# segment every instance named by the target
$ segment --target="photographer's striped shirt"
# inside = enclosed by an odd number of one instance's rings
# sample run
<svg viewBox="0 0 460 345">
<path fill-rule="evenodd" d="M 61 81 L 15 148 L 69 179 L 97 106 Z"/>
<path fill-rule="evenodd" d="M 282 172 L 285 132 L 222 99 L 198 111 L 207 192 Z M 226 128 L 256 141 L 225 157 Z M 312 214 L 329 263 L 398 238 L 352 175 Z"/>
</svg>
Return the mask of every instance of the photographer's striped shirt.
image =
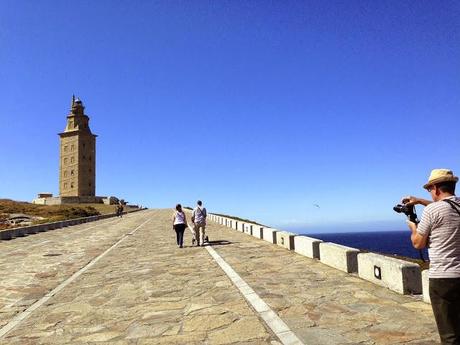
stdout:
<svg viewBox="0 0 460 345">
<path fill-rule="evenodd" d="M 418 224 L 417 231 L 422 236 L 429 234 L 428 241 L 428 248 L 430 260 L 429 278 L 460 278 L 460 216 L 452 207 L 448 202 L 441 200 L 430 204 L 424 209 L 420 223 Z M 453 196 L 444 199 L 449 199 L 456 203 L 460 212 L 460 198 Z"/>
</svg>

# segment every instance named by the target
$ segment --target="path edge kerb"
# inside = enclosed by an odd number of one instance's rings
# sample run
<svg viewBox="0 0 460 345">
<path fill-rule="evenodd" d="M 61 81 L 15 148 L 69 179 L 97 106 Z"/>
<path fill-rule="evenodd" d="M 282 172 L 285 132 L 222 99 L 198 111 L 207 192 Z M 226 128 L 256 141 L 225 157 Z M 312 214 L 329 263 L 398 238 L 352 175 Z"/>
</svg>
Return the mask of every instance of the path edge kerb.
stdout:
<svg viewBox="0 0 460 345">
<path fill-rule="evenodd" d="M 205 247 L 210 255 L 240 292 L 250 306 L 261 320 L 262 320 L 281 342 L 284 345 L 305 345 L 286 324 L 269 306 L 238 274 L 210 245 Z"/>
</svg>

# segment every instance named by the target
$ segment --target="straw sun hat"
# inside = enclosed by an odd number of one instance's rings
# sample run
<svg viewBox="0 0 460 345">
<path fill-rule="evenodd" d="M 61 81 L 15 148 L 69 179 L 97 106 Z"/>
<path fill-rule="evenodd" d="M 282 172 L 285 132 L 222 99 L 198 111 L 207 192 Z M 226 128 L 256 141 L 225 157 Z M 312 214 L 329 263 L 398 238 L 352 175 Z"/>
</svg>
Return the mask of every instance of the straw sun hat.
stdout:
<svg viewBox="0 0 460 345">
<path fill-rule="evenodd" d="M 430 174 L 428 182 L 422 188 L 426 189 L 430 186 L 438 183 L 451 181 L 456 182 L 458 181 L 458 177 L 454 176 L 452 171 L 447 169 L 433 169 Z"/>
</svg>

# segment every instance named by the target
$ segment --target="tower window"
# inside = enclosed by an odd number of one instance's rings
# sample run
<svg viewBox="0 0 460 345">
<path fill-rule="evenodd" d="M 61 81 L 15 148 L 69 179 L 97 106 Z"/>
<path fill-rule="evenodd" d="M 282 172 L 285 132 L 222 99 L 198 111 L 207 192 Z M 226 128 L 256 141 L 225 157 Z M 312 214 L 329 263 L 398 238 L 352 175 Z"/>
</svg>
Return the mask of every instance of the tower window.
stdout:
<svg viewBox="0 0 460 345">
<path fill-rule="evenodd" d="M 67 170 L 65 170 L 64 173 L 64 177 L 67 177 L 68 173 L 67 175 Z"/>
<path fill-rule="evenodd" d="M 71 176 L 75 175 L 74 174 L 74 170 L 71 170 Z"/>
<path fill-rule="evenodd" d="M 72 182 L 70 186 L 71 189 L 75 188 L 74 187 L 74 183 Z"/>
<path fill-rule="evenodd" d="M 74 157 L 71 157 L 71 163 L 74 163 Z"/>
<path fill-rule="evenodd" d="M 75 151 L 74 150 L 75 147 L 73 143 L 71 146 L 71 151 Z"/>
<path fill-rule="evenodd" d="M 68 163 L 68 159 L 66 158 L 64 158 L 64 164 L 67 164 Z"/>
<path fill-rule="evenodd" d="M 67 183 L 64 183 L 64 189 L 67 189 L 68 185 Z"/>
<path fill-rule="evenodd" d="M 64 147 L 64 152 L 67 152 L 68 151 L 68 147 L 66 144 Z"/>
</svg>

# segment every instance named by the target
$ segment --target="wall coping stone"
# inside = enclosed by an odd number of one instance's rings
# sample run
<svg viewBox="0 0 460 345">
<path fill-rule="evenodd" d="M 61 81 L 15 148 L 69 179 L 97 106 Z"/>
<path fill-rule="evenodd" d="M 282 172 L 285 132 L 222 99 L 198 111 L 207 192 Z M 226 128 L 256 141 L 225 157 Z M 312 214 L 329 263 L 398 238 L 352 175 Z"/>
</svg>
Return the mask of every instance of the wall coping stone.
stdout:
<svg viewBox="0 0 460 345">
<path fill-rule="evenodd" d="M 22 237 L 27 234 L 28 235 L 35 234 L 39 232 L 44 232 L 50 230 L 79 224 L 117 216 L 116 213 L 111 213 L 109 214 L 77 218 L 62 221 L 39 224 L 22 227 L 11 228 L 11 229 L 0 230 L 0 240 L 9 240 L 18 237 Z M 144 210 L 146 209 L 136 209 L 131 211 L 127 213 L 130 213 Z"/>
<path fill-rule="evenodd" d="M 253 228 L 252 235 L 254 237 L 261 239 L 263 239 L 263 231 L 264 227 L 260 225 L 255 225 L 255 228 Z"/>
<path fill-rule="evenodd" d="M 272 228 L 264 228 L 263 233 L 263 240 L 267 241 L 274 244 L 277 244 L 277 239 L 276 234 L 279 230 Z"/>
<path fill-rule="evenodd" d="M 294 242 L 294 238 L 296 235 L 295 233 L 284 231 L 277 231 L 276 234 L 276 244 L 279 246 L 289 250 L 294 250 L 295 246 Z"/>
<path fill-rule="evenodd" d="M 294 238 L 294 249 L 298 254 L 306 256 L 306 257 L 320 259 L 320 251 L 319 244 L 324 241 L 306 236 L 299 235 Z"/>
<path fill-rule="evenodd" d="M 370 281 L 376 284 L 390 289 L 401 294 L 418 294 L 422 293 L 422 284 L 420 266 L 417 264 L 402 260 L 374 253 L 358 253 L 358 276 L 363 279 Z"/>
<path fill-rule="evenodd" d="M 344 271 L 348 273 L 358 273 L 358 268 L 357 255 L 360 251 L 358 249 L 345 246 L 329 242 L 322 242 L 319 244 L 320 248 L 320 261 L 328 265 L 340 270 Z"/>
</svg>

